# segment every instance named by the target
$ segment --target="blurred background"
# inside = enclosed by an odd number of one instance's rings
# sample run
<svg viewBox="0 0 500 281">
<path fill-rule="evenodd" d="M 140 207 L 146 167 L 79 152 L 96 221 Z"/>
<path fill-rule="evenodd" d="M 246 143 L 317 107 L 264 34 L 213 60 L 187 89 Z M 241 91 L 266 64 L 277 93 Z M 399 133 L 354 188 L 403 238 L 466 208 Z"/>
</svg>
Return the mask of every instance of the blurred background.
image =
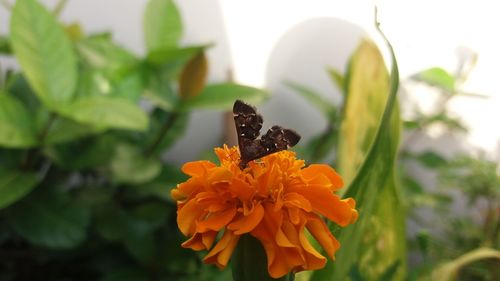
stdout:
<svg viewBox="0 0 500 281">
<path fill-rule="evenodd" d="M 407 216 L 405 233 L 408 237 L 408 280 L 417 280 L 422 272 L 432 272 L 433 263 L 451 261 L 477 248 L 486 247 L 498 250 L 500 175 L 500 130 L 495 120 L 500 120 L 500 100 L 497 83 L 500 43 L 495 37 L 494 28 L 500 24 L 495 2 L 491 1 L 429 1 L 387 1 L 266 0 L 184 0 L 172 2 L 177 6 L 183 27 L 178 46 L 212 45 L 206 49 L 206 84 L 232 82 L 266 91 L 269 95 L 259 100 L 258 110 L 264 117 L 264 129 L 276 124 L 294 129 L 301 134 L 303 147 L 297 150 L 307 160 L 337 164 L 336 140 L 312 153 L 310 149 L 329 130 L 341 135 L 341 116 L 332 121 L 325 118 L 317 104 L 309 100 L 316 98 L 342 109 L 346 94 L 342 84 L 331 80 L 336 73 L 345 78 L 350 71 L 349 64 L 364 38 L 368 38 L 377 45 L 389 70 L 391 65 L 390 53 L 375 25 L 375 6 L 380 26 L 394 48 L 400 73 L 398 100 L 402 127 L 396 165 L 398 169 L 398 187 Z M 67 27 L 77 22 L 82 34 L 110 33 L 114 43 L 139 58 L 150 58 L 152 50 L 145 41 L 147 0 L 73 1 L 39 0 L 49 11 L 63 6 L 58 17 L 60 22 Z M 190 118 L 185 121 L 184 127 L 160 153 L 163 163 L 176 167 L 208 155 L 213 147 L 221 146 L 228 137 L 226 112 L 231 107 L 193 106 Z M 485 253 L 486 262 L 475 264 L 464 272 L 461 263 L 454 272 L 462 271 L 455 280 L 496 280 L 500 279 L 497 260 Z M 12 7 L 15 1 L 2 0 L 0 10 L 0 35 L 10 38 Z M 188 277 L 172 274 L 183 265 L 170 267 L 166 279 L 158 277 L 143 280 L 224 280 L 228 274 L 217 277 L 206 272 Z M 2 77 L 10 70 L 20 71 L 18 60 L 7 53 L 0 54 Z M 76 167 L 67 175 L 70 189 L 85 181 L 85 168 Z M 10 236 L 2 240 L 7 250 L 27 247 L 20 237 Z M 120 184 L 145 184 L 148 180 L 123 178 L 114 181 L 114 188 L 121 189 Z M 12 273 L 0 276 L 6 280 L 36 280 Z M 20 271 L 19 265 L 4 263 L 0 270 Z M 19 227 L 5 224 L 6 233 L 23 232 Z M 45 152 L 51 161 L 62 162 L 56 152 Z M 41 264 L 57 253 L 50 252 L 33 263 Z M 133 255 L 142 255 L 131 243 L 124 242 Z M 37 247 L 45 248 L 48 244 L 28 238 Z M 12 220 L 8 211 L 1 215 L 2 222 Z M 351 274 L 351 280 L 379 280 L 366 276 L 360 279 Z M 54 273 L 56 277 L 47 280 L 78 280 L 71 277 L 64 279 Z M 140 136 L 127 136 L 134 144 Z M 151 103 L 141 103 L 142 108 L 150 109 Z M 199 267 L 192 257 L 190 268 Z M 115 280 L 120 272 L 104 280 Z M 399 272 L 393 280 L 404 280 Z M 122 276 L 138 276 L 137 271 Z M 102 277 L 93 273 L 90 278 Z M 125 204 L 125 209 L 133 208 Z"/>
</svg>

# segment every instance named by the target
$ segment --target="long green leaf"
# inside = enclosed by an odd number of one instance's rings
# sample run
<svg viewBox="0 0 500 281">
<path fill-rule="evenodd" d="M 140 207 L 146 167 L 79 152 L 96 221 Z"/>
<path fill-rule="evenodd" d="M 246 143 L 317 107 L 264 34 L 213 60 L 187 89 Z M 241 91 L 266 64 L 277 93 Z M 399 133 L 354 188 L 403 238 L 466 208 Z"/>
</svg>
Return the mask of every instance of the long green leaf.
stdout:
<svg viewBox="0 0 500 281">
<path fill-rule="evenodd" d="M 11 21 L 11 42 L 14 53 L 27 77 L 30 84 L 35 91 L 38 97 L 50 108 L 57 108 L 57 104 L 69 102 L 74 96 L 77 79 L 76 59 L 69 39 L 65 33 L 62 27 L 57 21 L 54 16 L 35 0 L 18 0 L 14 6 Z"/>
<path fill-rule="evenodd" d="M 37 182 L 38 184 L 38 179 L 35 174 L 18 171 L 0 171 L 0 209 L 4 208 L 10 205 L 23 197 L 36 187 Z"/>
<path fill-rule="evenodd" d="M 0 92 L 0 146 L 17 148 L 30 147 L 36 145 L 37 142 L 34 129 L 33 118 L 23 104 L 19 100 L 4 92 Z"/>
<path fill-rule="evenodd" d="M 148 125 L 148 117 L 142 109 L 136 105 L 126 100 L 118 98 L 113 98 L 102 96 L 91 96 L 78 99 L 71 103 L 60 107 L 60 113 L 67 117 L 75 121 L 100 127 L 135 130 L 142 131 L 146 130 Z"/>
<path fill-rule="evenodd" d="M 180 111 L 188 111 L 196 109 L 212 109 L 227 110 L 232 108 L 234 101 L 238 99 L 254 104 L 259 103 L 267 99 L 269 95 L 266 91 L 252 87 L 229 83 L 224 83 L 220 84 L 214 84 L 206 86 L 202 92 L 197 96 L 188 100 L 182 104 Z"/>
<path fill-rule="evenodd" d="M 151 51 L 168 47 L 176 46 L 182 34 L 182 24 L 180 14 L 175 4 L 172 0 L 150 0 L 146 7 L 143 24 L 144 26 L 144 35 L 147 49 Z"/>
<path fill-rule="evenodd" d="M 353 225 L 340 231 L 339 239 L 342 246 L 337 253 L 335 263 L 329 262 L 323 270 L 315 272 L 312 281 L 345 280 L 353 265 L 357 265 L 369 280 L 376 280 L 392 265 L 404 256 L 404 219 L 394 179 L 394 164 L 399 138 L 399 116 L 396 104 L 396 99 L 399 77 L 396 61 L 392 53 L 392 68 L 389 83 L 382 57 L 373 43 L 366 41 L 360 45 L 351 62 L 348 98 L 346 105 L 346 114 L 340 134 L 342 144 L 339 146 L 340 166 L 346 181 L 351 182 L 344 197 L 355 197 L 360 214 L 358 221 Z M 395 280 L 402 277 L 404 266 L 402 266 Z M 376 245 L 384 244 L 383 249 L 377 249 Z"/>
</svg>

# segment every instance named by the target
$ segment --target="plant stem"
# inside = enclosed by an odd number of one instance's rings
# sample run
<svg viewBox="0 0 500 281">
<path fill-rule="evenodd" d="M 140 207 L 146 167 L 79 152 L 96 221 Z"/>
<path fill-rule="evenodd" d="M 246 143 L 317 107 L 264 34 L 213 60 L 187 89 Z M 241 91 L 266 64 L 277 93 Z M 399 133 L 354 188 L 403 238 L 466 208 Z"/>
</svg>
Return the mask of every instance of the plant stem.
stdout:
<svg viewBox="0 0 500 281">
<path fill-rule="evenodd" d="M 64 9 L 67 3 L 67 0 L 59 0 L 54 9 L 53 13 L 55 17 L 59 17 L 61 13 Z"/>
<path fill-rule="evenodd" d="M 27 169 L 33 165 L 34 160 L 39 153 L 40 151 L 40 147 L 43 147 L 44 145 L 45 140 L 48 133 L 55 120 L 57 119 L 57 115 L 54 113 L 50 113 L 49 117 L 46 124 L 45 125 L 38 135 L 38 138 L 39 148 L 35 149 L 29 149 L 26 156 L 21 168 L 25 170 L 26 169 Z"/>
<path fill-rule="evenodd" d="M 162 141 L 168 131 L 173 125 L 179 116 L 179 113 L 175 112 L 173 112 L 163 124 L 162 128 L 161 128 L 160 132 L 155 139 L 146 149 L 144 153 L 146 157 L 150 156 L 154 153 L 158 146 Z"/>
</svg>

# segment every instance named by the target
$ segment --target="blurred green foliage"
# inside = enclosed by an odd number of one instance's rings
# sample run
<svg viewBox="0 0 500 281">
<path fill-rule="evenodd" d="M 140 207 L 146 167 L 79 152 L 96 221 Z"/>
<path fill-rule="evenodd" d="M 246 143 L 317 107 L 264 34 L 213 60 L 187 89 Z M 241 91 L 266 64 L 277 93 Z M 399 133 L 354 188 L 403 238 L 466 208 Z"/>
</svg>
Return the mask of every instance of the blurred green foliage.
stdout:
<svg viewBox="0 0 500 281">
<path fill-rule="evenodd" d="M 236 98 L 254 103 L 266 99 L 268 95 L 264 90 L 231 83 L 206 84 L 209 65 L 204 53 L 211 45 L 179 46 L 184 27 L 178 10 L 173 0 L 148 0 L 144 18 L 146 55 L 142 58 L 116 43 L 109 33 L 87 34 L 79 23 L 63 24 L 57 18 L 66 1 L 60 1 L 55 10 L 50 11 L 36 0 L 17 0 L 12 8 L 9 34 L 0 36 L 0 51 L 4 56 L 13 57 L 21 67 L 20 71 L 7 70 L 0 81 L 0 280 L 229 280 L 231 275 L 201 264 L 199 254 L 179 247 L 184 239 L 177 229 L 175 204 L 170 197 L 170 189 L 186 178 L 177 167 L 168 163 L 161 157 L 185 132 L 191 113 L 197 109 L 229 110 Z"/>
</svg>

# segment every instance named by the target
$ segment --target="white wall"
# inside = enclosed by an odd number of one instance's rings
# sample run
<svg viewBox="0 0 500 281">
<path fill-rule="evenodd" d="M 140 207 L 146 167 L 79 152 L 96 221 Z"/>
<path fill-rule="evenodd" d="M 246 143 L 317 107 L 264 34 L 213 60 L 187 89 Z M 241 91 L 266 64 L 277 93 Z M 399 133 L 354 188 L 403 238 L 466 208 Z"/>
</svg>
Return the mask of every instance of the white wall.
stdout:
<svg viewBox="0 0 500 281">
<path fill-rule="evenodd" d="M 365 31 L 373 35 L 373 7 L 375 2 L 379 8 L 379 16 L 382 26 L 395 48 L 403 77 L 425 68 L 433 66 L 441 66 L 453 71 L 457 60 L 455 51 L 458 46 L 467 46 L 479 53 L 478 65 L 465 86 L 469 91 L 486 94 L 492 97 L 488 101 L 463 98 L 451 104 L 455 113 L 465 119 L 472 131 L 469 137 L 461 139 L 465 146 L 478 146 L 486 149 L 493 158 L 500 158 L 499 146 L 500 130 L 493 120 L 500 120 L 500 101 L 497 83 L 500 44 L 492 30 L 500 25 L 495 2 L 484 0 L 469 1 L 435 0 L 406 1 L 396 0 L 375 1 L 289 0 L 178 0 L 184 17 L 186 33 L 183 40 L 187 43 L 217 42 L 216 46 L 208 52 L 211 63 L 210 81 L 221 81 L 225 79 L 227 68 L 234 67 L 236 81 L 257 86 L 266 86 L 276 94 L 270 102 L 261 108 L 267 121 L 265 126 L 276 123 L 295 128 L 306 138 L 320 131 L 324 123 L 313 109 L 280 84 L 285 78 L 312 86 L 334 102 L 337 98 L 335 90 L 322 70 L 328 65 L 341 69 L 360 35 Z M 61 18 L 65 21 L 80 21 L 87 31 L 112 30 L 116 40 L 139 54 L 144 52 L 142 33 L 142 15 L 146 0 L 70 0 Z M 220 114 L 212 112 L 198 112 L 193 117 L 186 138 L 176 145 L 169 158 L 179 162 L 195 159 L 203 148 L 219 145 L 222 131 Z M 8 30 L 8 12 L 0 6 L 0 33 L 5 34 Z M 424 103 L 433 99 L 418 91 L 416 98 Z M 42 0 L 50 7 L 54 6 L 56 0 Z M 341 19 L 325 19 L 325 17 L 336 17 Z M 0 63 L 6 64 L 4 57 Z"/>
</svg>

